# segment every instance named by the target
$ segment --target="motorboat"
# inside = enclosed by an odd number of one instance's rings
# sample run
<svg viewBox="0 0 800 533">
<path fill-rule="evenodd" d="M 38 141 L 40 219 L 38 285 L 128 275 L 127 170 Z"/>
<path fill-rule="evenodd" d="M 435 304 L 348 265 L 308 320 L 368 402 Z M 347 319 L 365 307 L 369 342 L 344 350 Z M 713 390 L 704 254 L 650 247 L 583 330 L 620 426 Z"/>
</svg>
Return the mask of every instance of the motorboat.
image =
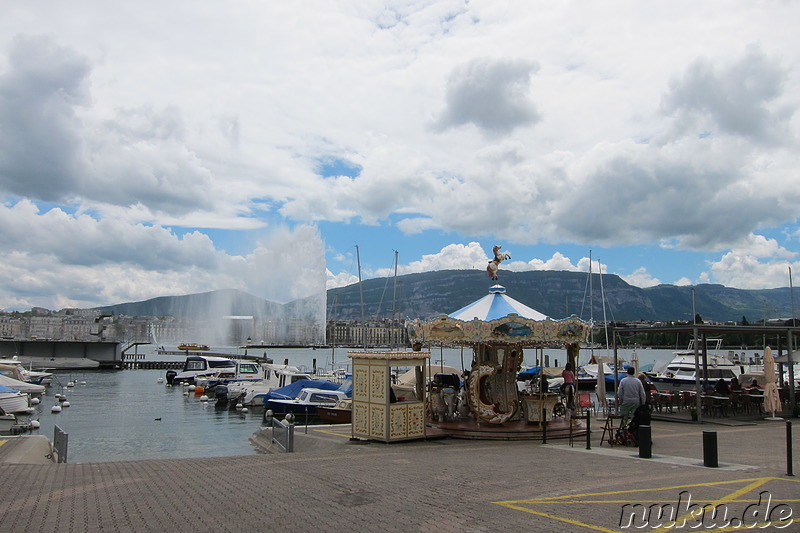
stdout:
<svg viewBox="0 0 800 533">
<path fill-rule="evenodd" d="M 313 416 L 317 414 L 317 407 L 334 407 L 342 400 L 347 399 L 346 392 L 338 390 L 331 390 L 312 388 L 306 388 L 301 390 L 300 394 L 295 399 L 272 399 L 268 400 L 268 405 L 275 415 L 291 413 L 297 415 Z"/>
<path fill-rule="evenodd" d="M 695 363 L 694 343 L 690 342 L 687 350 L 675 352 L 674 357 L 667 366 L 655 375 L 649 378 L 658 391 L 694 390 L 697 386 L 697 373 L 698 369 Z M 720 378 L 729 383 L 733 377 L 739 377 L 743 371 L 742 366 L 725 355 L 720 353 L 722 339 L 708 339 L 706 344 L 712 343 L 714 347 L 713 352 L 708 350 L 706 355 L 707 369 L 706 381 L 711 384 L 716 383 Z M 702 381 L 703 360 L 701 354 L 698 361 L 701 381 Z"/>
<path fill-rule="evenodd" d="M 32 383 L 18 379 L 20 376 L 17 368 L 11 368 L 18 373 L 11 373 L 11 375 L 7 375 L 4 373 L 0 373 L 0 384 L 6 387 L 20 392 L 27 395 L 40 396 L 44 394 L 46 389 L 45 386 Z M 18 378 L 11 377 L 16 375 Z"/>
<path fill-rule="evenodd" d="M 579 367 L 576 373 L 577 388 L 580 390 L 595 390 L 597 387 L 597 375 L 601 368 L 600 364 L 590 363 Z M 607 391 L 613 391 L 615 386 L 615 365 L 603 362 L 602 365 L 605 387 Z M 625 373 L 621 371 L 616 372 L 618 381 L 624 377 Z"/>
<path fill-rule="evenodd" d="M 213 389 L 219 385 L 227 385 L 234 382 L 254 382 L 262 379 L 265 371 L 260 363 L 256 361 L 233 361 L 235 366 L 231 367 L 226 366 L 217 368 L 212 374 L 195 377 L 195 385 L 203 386 L 207 390 Z"/>
<path fill-rule="evenodd" d="M 337 405 L 339 401 L 350 397 L 349 393 L 352 389 L 352 380 L 341 385 L 323 380 L 303 380 L 268 393 L 265 397 L 264 402 L 265 406 L 272 411 L 274 415 L 279 415 L 291 413 L 297 415 L 316 416 L 318 406 L 327 406 L 332 407 Z"/>
<path fill-rule="evenodd" d="M 320 421 L 328 423 L 340 423 L 347 424 L 352 422 L 352 399 L 349 398 L 340 400 L 336 405 L 331 407 L 327 406 L 317 406 L 317 414 L 320 420 Z"/>
<path fill-rule="evenodd" d="M 264 371 L 262 379 L 246 381 L 233 381 L 227 384 L 227 400 L 240 403 L 244 406 L 259 406 L 264 405 L 264 398 L 268 393 L 299 381 L 305 381 L 313 379 L 311 375 L 301 371 L 294 366 L 266 363 L 261 365 Z"/>
<path fill-rule="evenodd" d="M 183 369 L 180 373 L 171 370 L 166 372 L 166 380 L 169 385 L 177 385 L 185 383 L 194 384 L 196 379 L 201 378 L 205 378 L 216 375 L 221 371 L 236 372 L 236 362 L 230 359 L 218 356 L 198 355 L 191 355 L 186 358 Z"/>
<path fill-rule="evenodd" d="M 4 414 L 11 415 L 22 413 L 29 414 L 31 411 L 29 400 L 29 395 L 18 390 L 0 384 L 0 409 Z"/>
<path fill-rule="evenodd" d="M 36 371 L 25 368 L 21 361 L 15 356 L 9 359 L 0 359 L 0 372 L 13 378 L 16 379 L 39 385 L 49 385 L 52 381 L 52 373 L 43 371 Z M 10 372 L 3 371 L 5 365 L 16 367 L 18 370 L 18 377 Z"/>
</svg>

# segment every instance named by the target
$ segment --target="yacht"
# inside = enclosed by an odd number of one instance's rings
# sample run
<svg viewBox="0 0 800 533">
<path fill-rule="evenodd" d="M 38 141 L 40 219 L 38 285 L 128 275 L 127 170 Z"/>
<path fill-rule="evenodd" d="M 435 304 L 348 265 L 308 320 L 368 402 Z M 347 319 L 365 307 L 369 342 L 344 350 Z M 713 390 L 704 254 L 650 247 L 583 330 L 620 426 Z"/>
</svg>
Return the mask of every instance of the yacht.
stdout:
<svg viewBox="0 0 800 533">
<path fill-rule="evenodd" d="M 698 369 L 695 364 L 695 354 L 693 341 L 691 341 L 686 351 L 675 352 L 672 361 L 661 371 L 654 376 L 649 376 L 658 391 L 670 391 L 695 389 L 697 385 L 697 373 Z M 706 357 L 707 365 L 707 382 L 713 384 L 723 378 L 727 383 L 734 377 L 740 376 L 743 371 L 741 365 L 720 353 L 722 339 L 707 339 L 706 346 L 713 345 L 713 351 L 708 348 Z M 700 352 L 698 359 L 700 375 L 702 380 L 703 358 Z"/>
<path fill-rule="evenodd" d="M 205 378 L 217 374 L 221 371 L 236 371 L 236 365 L 235 361 L 224 357 L 203 355 L 191 355 L 186 357 L 183 369 L 180 373 L 171 370 L 166 372 L 166 380 L 169 385 L 178 385 L 183 383 L 196 384 L 196 379 L 201 378 Z"/>
</svg>

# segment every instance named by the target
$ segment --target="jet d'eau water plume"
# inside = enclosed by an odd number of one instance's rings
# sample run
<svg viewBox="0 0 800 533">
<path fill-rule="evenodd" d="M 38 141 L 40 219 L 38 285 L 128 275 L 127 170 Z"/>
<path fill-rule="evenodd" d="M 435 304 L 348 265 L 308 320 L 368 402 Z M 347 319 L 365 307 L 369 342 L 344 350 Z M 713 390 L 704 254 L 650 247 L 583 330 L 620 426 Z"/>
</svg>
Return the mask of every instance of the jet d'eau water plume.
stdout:
<svg viewBox="0 0 800 533">
<path fill-rule="evenodd" d="M 322 344 L 325 340 L 326 272 L 323 240 L 315 227 L 300 226 L 295 228 L 279 227 L 270 229 L 259 239 L 251 253 L 237 257 L 229 264 L 228 281 L 233 287 L 195 295 L 180 302 L 169 311 L 172 316 L 191 318 L 196 324 L 193 340 L 213 345 L 237 345 L 265 343 L 271 345 L 305 345 Z"/>
</svg>

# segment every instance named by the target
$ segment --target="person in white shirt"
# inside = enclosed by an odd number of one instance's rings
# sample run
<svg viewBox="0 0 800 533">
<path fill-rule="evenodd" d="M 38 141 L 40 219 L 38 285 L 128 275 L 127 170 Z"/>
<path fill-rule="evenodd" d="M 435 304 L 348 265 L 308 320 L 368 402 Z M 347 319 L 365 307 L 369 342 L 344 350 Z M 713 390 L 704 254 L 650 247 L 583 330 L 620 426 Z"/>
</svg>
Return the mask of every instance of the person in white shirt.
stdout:
<svg viewBox="0 0 800 533">
<path fill-rule="evenodd" d="M 620 409 L 620 413 L 622 417 L 622 426 L 625 427 L 635 411 L 641 405 L 646 404 L 646 396 L 643 385 L 639 379 L 634 376 L 635 371 L 633 367 L 629 366 L 627 370 L 628 375 L 620 381 L 616 394 L 617 400 L 621 404 Z"/>
</svg>

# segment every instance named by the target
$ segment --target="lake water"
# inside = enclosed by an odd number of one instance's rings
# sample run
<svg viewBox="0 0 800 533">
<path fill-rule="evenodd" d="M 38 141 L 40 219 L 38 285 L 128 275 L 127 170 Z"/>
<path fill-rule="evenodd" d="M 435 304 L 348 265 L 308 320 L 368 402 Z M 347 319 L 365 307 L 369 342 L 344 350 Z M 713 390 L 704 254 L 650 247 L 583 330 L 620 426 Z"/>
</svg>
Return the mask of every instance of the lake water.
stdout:
<svg viewBox="0 0 800 533">
<path fill-rule="evenodd" d="M 216 408 L 214 401 L 202 402 L 192 393 L 185 397 L 183 387 L 168 387 L 157 381 L 165 375 L 165 370 L 91 370 L 87 371 L 60 371 L 31 418 L 40 420 L 41 428 L 35 432 L 52 440 L 55 424 L 69 435 L 68 458 L 69 463 L 94 462 L 139 459 L 194 458 L 245 455 L 259 453 L 249 442 L 249 437 L 261 428 L 263 410 L 253 409 L 246 413 Z M 288 359 L 290 365 L 312 367 L 316 358 L 317 367 L 326 367 L 333 361 L 348 361 L 346 349 L 329 350 L 295 349 L 267 349 L 266 353 L 276 364 Z M 466 368 L 471 367 L 471 349 L 434 349 L 430 351 L 432 363 L 462 368 L 462 357 Z M 565 364 L 565 350 L 548 349 L 543 352 L 525 350 L 524 366 L 532 366 L 543 353 L 549 355 L 550 365 Z M 640 350 L 638 354 L 641 365 L 672 359 L 672 350 Z M 59 413 L 51 413 L 51 406 L 61 404 L 54 396 L 57 392 L 65 394 L 70 404 Z M 146 360 L 186 359 L 182 356 L 165 356 L 147 352 L 139 353 Z M 622 350 L 620 356 L 630 359 L 632 350 Z M 262 355 L 263 350 L 250 350 L 249 355 Z M 75 387 L 65 388 L 69 381 L 76 382 Z M 605 355 L 605 350 L 595 350 L 596 355 Z M 582 363 L 586 355 L 587 351 L 582 351 Z"/>
</svg>

